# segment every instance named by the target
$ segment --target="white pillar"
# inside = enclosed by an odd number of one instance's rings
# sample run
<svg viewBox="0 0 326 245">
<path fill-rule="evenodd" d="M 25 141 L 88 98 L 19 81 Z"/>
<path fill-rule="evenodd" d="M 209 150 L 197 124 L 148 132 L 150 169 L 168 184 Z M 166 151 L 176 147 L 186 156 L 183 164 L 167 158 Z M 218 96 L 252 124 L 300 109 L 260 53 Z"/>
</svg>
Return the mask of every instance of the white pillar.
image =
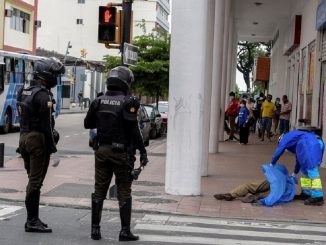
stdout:
<svg viewBox="0 0 326 245">
<path fill-rule="evenodd" d="M 221 97 L 221 111 L 219 129 L 219 140 L 222 141 L 224 140 L 224 121 L 225 117 L 224 113 L 225 109 L 226 89 L 227 78 L 227 74 L 228 52 L 230 47 L 229 42 L 229 35 L 230 29 L 229 31 L 231 1 L 226 1 L 225 4 L 224 28 L 223 39 L 223 54 L 222 63 L 223 61 L 222 68 L 221 91 L 220 90 Z"/>
<path fill-rule="evenodd" d="M 226 94 L 225 92 L 226 97 L 224 101 L 224 105 L 225 107 L 229 104 L 228 97 L 228 96 L 230 92 L 230 87 L 232 79 L 232 74 L 234 70 L 232 66 L 233 54 L 235 51 L 236 53 L 236 48 L 234 45 L 234 39 L 233 41 L 234 35 L 234 30 L 233 13 L 231 13 L 230 16 L 230 22 L 229 37 L 228 39 L 229 45 L 227 65 L 227 69 L 226 88 Z"/>
<path fill-rule="evenodd" d="M 215 5 L 215 13 L 214 36 L 213 64 L 212 87 L 211 106 L 210 127 L 209 150 L 210 153 L 218 153 L 218 137 L 220 114 L 221 114 L 220 107 L 221 102 L 220 93 L 221 88 L 222 68 L 223 44 L 224 22 L 225 0 L 216 0 Z"/>
<path fill-rule="evenodd" d="M 213 51 L 214 31 L 214 24 L 215 4 L 215 0 L 208 0 L 207 24 L 207 37 L 206 60 L 206 75 L 204 81 L 204 101 L 205 107 L 204 111 L 203 136 L 202 147 L 203 147 L 201 176 L 208 176 L 208 160 L 209 138 L 210 113 L 211 107 L 211 98 L 212 78 L 213 54 L 212 49 Z"/>
<path fill-rule="evenodd" d="M 206 52 L 206 32 L 208 5 L 208 0 L 188 0 L 186 4 L 182 1 L 174 1 L 172 12 L 172 27 L 170 57 L 169 102 L 169 126 L 167 140 L 167 149 L 166 168 L 165 191 L 170 194 L 179 195 L 199 195 L 201 188 L 201 173 L 203 148 L 202 144 L 203 136 L 204 87 Z"/>
</svg>

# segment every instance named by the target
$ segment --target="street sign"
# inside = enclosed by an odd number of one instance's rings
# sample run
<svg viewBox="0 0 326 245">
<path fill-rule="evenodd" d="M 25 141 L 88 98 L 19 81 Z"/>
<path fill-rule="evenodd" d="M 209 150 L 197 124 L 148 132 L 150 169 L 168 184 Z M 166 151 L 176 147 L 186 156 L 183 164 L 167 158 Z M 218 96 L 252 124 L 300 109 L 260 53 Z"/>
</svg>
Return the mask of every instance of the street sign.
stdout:
<svg viewBox="0 0 326 245">
<path fill-rule="evenodd" d="M 138 47 L 130 44 L 128 43 L 124 43 L 123 58 L 123 64 L 128 65 L 135 66 L 137 65 L 138 57 L 137 50 L 138 52 Z"/>
</svg>

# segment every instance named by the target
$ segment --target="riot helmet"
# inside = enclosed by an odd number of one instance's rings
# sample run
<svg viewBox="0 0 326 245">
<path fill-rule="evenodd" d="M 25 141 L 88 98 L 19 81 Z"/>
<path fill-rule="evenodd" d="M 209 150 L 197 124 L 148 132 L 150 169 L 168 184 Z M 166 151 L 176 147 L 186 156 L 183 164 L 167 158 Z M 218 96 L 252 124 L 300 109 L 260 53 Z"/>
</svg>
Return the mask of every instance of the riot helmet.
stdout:
<svg viewBox="0 0 326 245">
<path fill-rule="evenodd" d="M 108 91 L 109 90 L 119 90 L 128 93 L 132 82 L 134 82 L 134 77 L 133 73 L 129 68 L 122 66 L 117 66 L 111 70 L 106 82 Z"/>
<path fill-rule="evenodd" d="M 54 57 L 35 61 L 34 70 L 34 79 L 42 81 L 42 82 L 46 87 L 51 88 L 56 86 L 57 84 L 57 77 L 60 75 L 64 74 L 65 70 L 65 68 L 61 62 L 56 58 Z"/>
</svg>

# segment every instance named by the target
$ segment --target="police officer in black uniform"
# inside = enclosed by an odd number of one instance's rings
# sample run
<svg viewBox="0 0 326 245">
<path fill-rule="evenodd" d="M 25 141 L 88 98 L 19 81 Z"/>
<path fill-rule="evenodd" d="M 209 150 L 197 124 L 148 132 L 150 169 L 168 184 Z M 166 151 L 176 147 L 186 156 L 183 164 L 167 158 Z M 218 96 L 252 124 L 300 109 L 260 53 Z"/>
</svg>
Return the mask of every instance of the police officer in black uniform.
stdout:
<svg viewBox="0 0 326 245">
<path fill-rule="evenodd" d="M 25 232 L 39 232 L 48 233 L 53 231 L 48 226 L 39 219 L 39 212 L 40 190 L 47 172 L 50 159 L 50 154 L 57 151 L 56 144 L 59 139 L 59 134 L 54 129 L 54 118 L 53 116 L 54 110 L 53 106 L 54 102 L 50 89 L 57 85 L 57 77 L 64 73 L 64 67 L 60 61 L 55 58 L 49 58 L 35 61 L 34 68 L 34 77 L 29 87 L 21 89 L 18 94 L 17 101 L 18 110 L 20 117 L 20 132 L 19 149 L 24 160 L 24 164 L 28 175 L 29 180 L 26 189 L 26 196 L 25 203 L 27 211 L 27 221 L 25 224 Z"/>
<path fill-rule="evenodd" d="M 96 240 L 101 239 L 100 224 L 103 202 L 107 195 L 107 193 L 113 174 L 116 178 L 121 224 L 121 230 L 119 236 L 119 241 L 134 241 L 140 239 L 130 231 L 131 211 L 132 206 L 131 187 L 133 178 L 132 173 L 134 166 L 136 147 L 140 152 L 140 158 L 141 166 L 145 166 L 148 162 L 146 150 L 143 141 L 138 125 L 137 116 L 137 112 L 140 105 L 138 101 L 135 97 L 129 95 L 130 86 L 134 79 L 132 71 L 123 66 L 119 66 L 111 70 L 111 71 L 106 83 L 108 91 L 103 95 L 97 98 L 92 102 L 88 112 L 84 121 L 85 128 L 90 129 L 97 128 L 97 138 L 98 146 L 95 146 L 95 191 L 92 195 L 92 220 L 91 239 Z"/>
</svg>

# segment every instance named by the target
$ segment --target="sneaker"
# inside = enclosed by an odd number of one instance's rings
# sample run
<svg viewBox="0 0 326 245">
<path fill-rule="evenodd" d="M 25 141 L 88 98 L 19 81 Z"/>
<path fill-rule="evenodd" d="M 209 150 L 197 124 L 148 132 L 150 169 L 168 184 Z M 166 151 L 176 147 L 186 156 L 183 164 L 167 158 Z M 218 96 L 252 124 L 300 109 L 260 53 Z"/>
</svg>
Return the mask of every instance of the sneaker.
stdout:
<svg viewBox="0 0 326 245">
<path fill-rule="evenodd" d="M 300 195 L 295 195 L 294 199 L 297 200 L 306 200 L 310 198 L 310 195 L 306 194 L 302 192 Z"/>
<path fill-rule="evenodd" d="M 315 198 L 314 197 L 310 197 L 310 198 L 304 201 L 304 205 L 307 205 L 320 206 L 324 204 L 324 200 L 323 197 L 319 197 Z"/>
<path fill-rule="evenodd" d="M 214 195 L 215 199 L 220 200 L 232 201 L 234 198 L 230 193 L 227 193 L 223 194 L 218 194 Z"/>
</svg>

